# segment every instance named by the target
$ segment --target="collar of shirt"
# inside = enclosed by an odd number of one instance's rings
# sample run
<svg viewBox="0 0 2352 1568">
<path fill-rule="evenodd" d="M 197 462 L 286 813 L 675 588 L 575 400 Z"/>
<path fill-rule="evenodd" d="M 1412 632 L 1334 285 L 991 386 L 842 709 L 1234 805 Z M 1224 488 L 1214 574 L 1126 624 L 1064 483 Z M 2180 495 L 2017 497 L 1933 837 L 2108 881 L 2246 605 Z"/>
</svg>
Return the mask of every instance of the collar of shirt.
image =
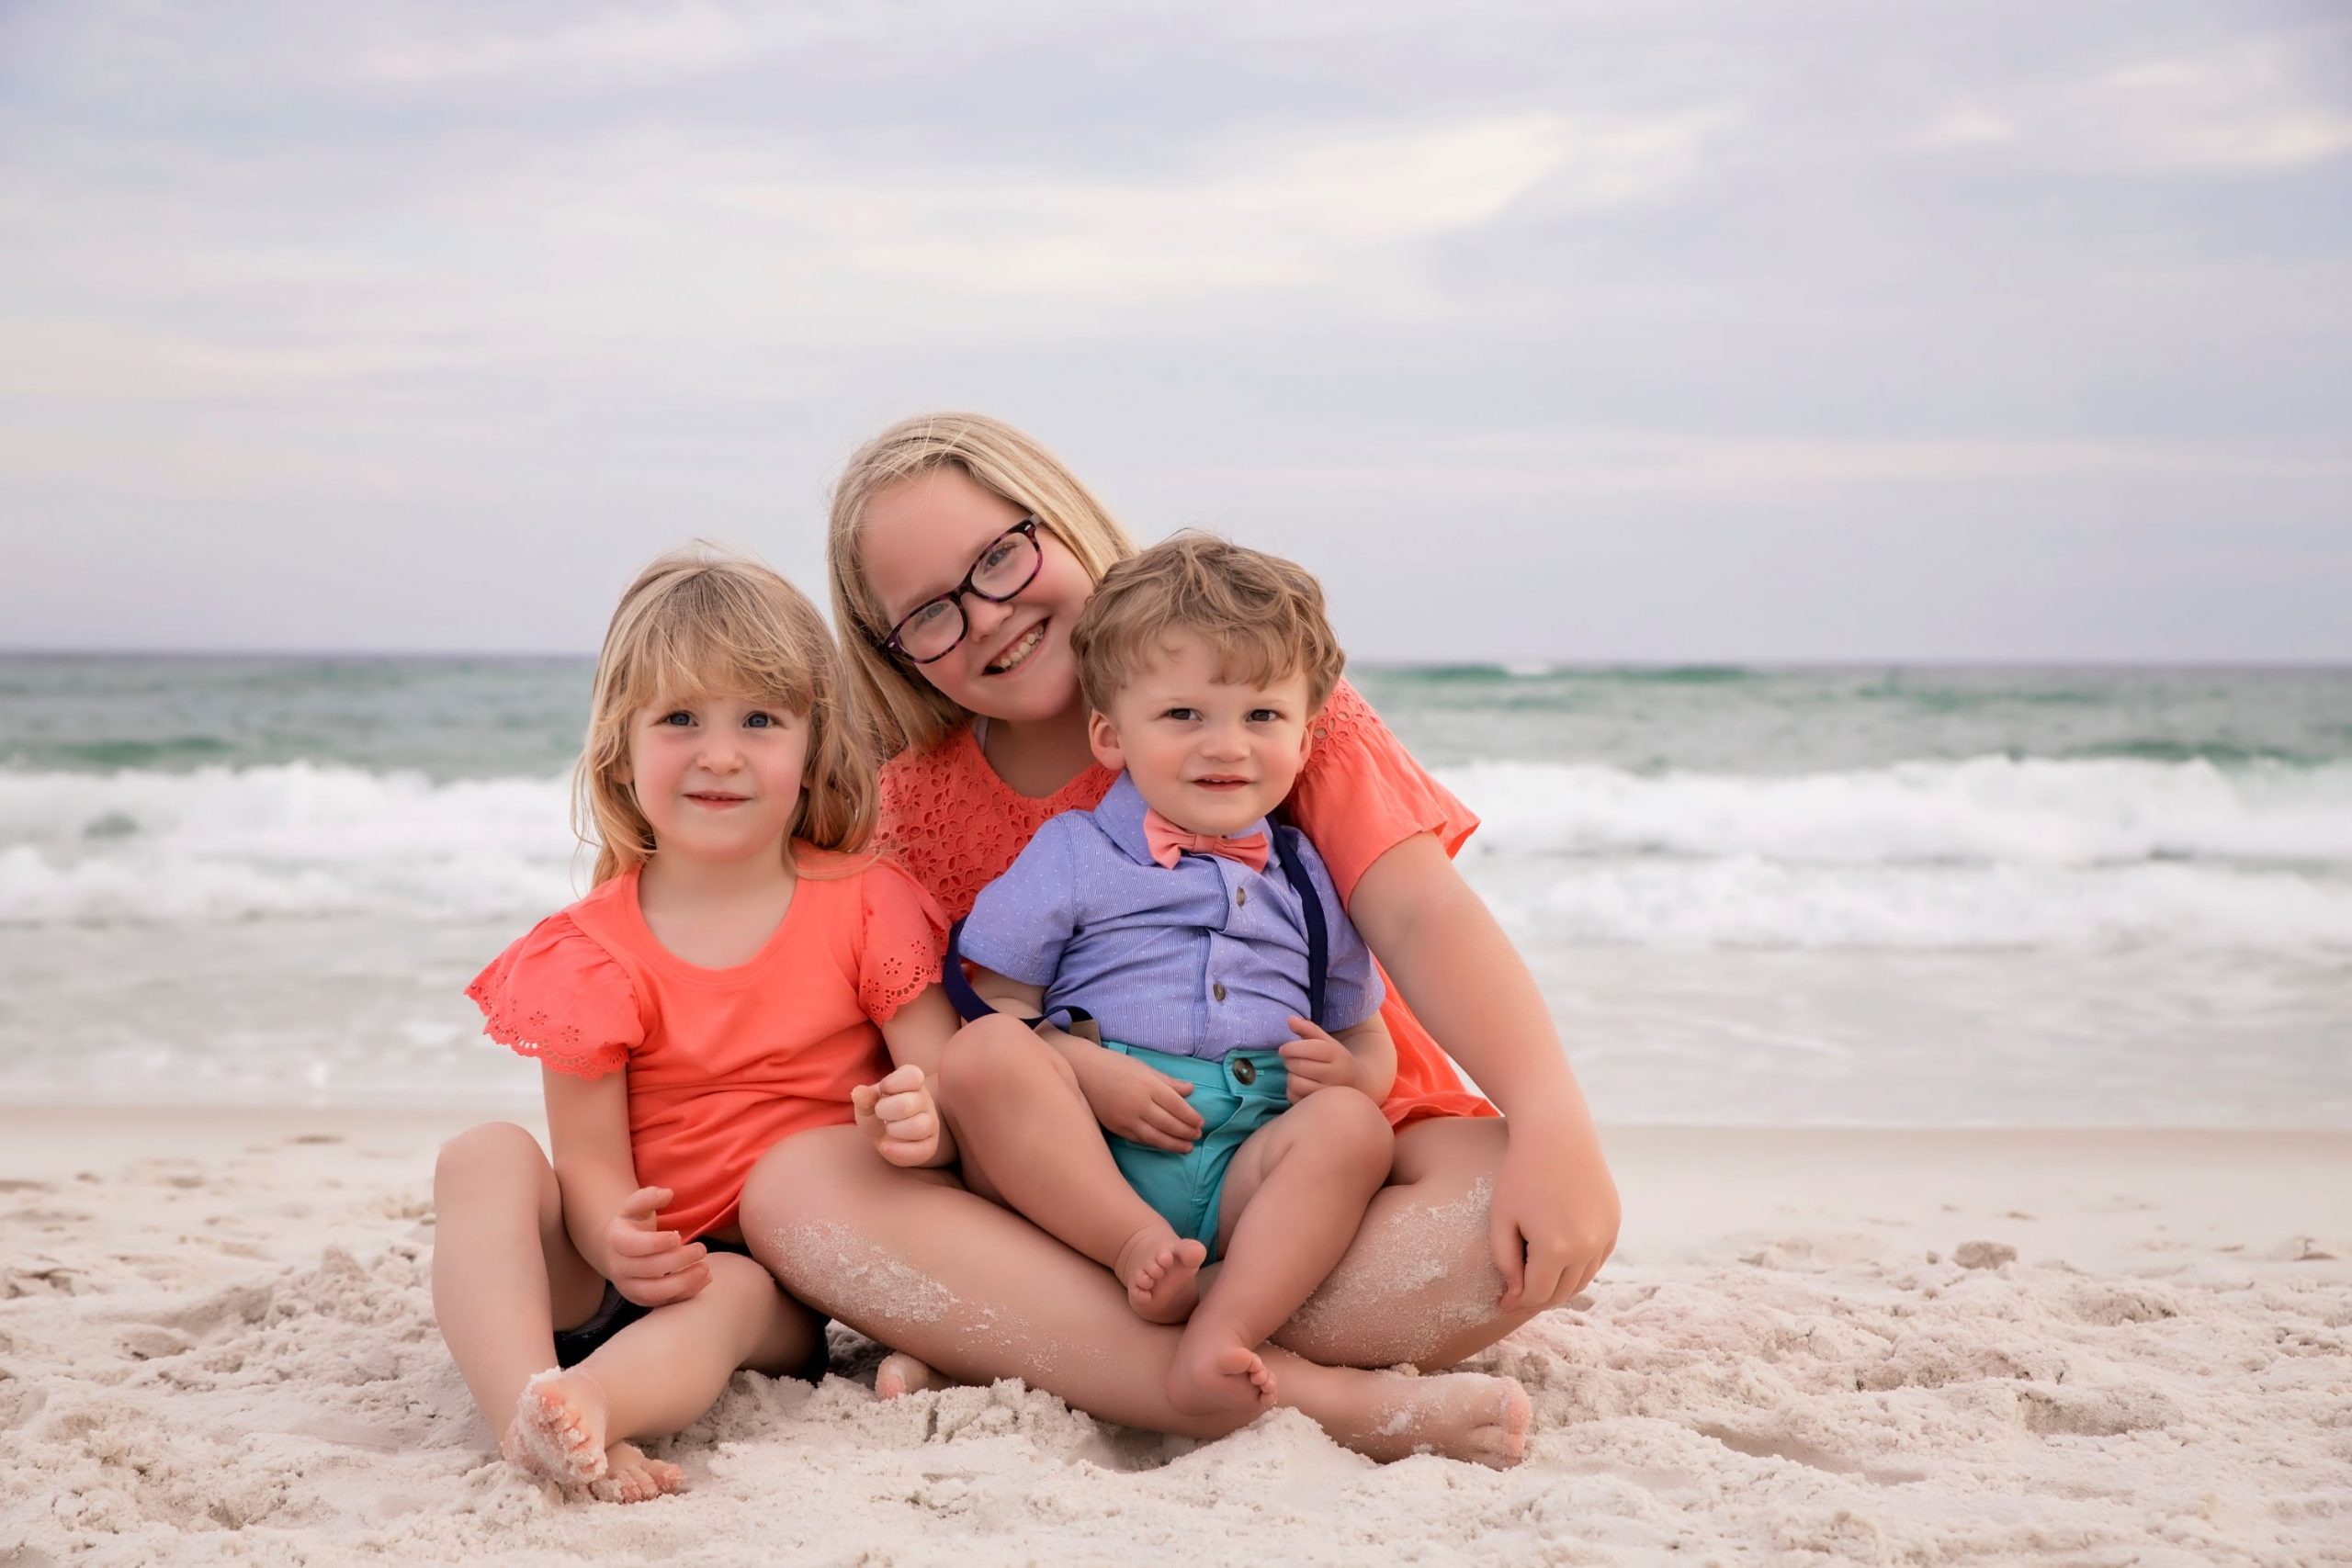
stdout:
<svg viewBox="0 0 2352 1568">
<path fill-rule="evenodd" d="M 1092 815 L 1108 838 L 1127 856 L 1138 864 L 1158 866 L 1150 854 L 1143 825 L 1148 805 L 1127 773 L 1122 771 Z M 1243 837 L 1261 830 L 1268 834 L 1269 852 L 1267 873 L 1274 872 L 1281 863 L 1279 846 L 1267 818 L 1261 817 L 1229 837 Z"/>
</svg>

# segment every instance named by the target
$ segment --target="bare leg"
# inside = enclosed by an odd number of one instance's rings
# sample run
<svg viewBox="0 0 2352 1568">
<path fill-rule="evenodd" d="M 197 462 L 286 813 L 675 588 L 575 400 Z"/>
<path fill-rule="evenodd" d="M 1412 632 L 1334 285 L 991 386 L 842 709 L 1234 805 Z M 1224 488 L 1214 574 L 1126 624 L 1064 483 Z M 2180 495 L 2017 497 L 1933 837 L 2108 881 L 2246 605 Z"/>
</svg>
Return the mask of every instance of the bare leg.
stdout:
<svg viewBox="0 0 2352 1568">
<path fill-rule="evenodd" d="M 507 1461 L 535 1474 L 551 1473 L 520 1441 L 511 1420 L 526 1386 L 555 1363 L 554 1326 L 582 1323 L 601 1303 L 605 1282 L 578 1254 L 563 1227 L 557 1179 L 534 1137 L 516 1125 L 492 1122 L 469 1130 L 445 1145 L 436 1165 L 433 1291 L 436 1320 L 477 1404 Z M 613 1479 L 599 1494 L 622 1502 L 641 1500 L 680 1488 L 684 1472 L 623 1443 L 607 1446 L 588 1461 Z"/>
<path fill-rule="evenodd" d="M 590 1485 L 607 1474 L 605 1452 L 610 1436 L 650 1437 L 679 1431 L 709 1409 L 739 1367 L 776 1373 L 805 1363 L 815 1348 L 816 1318 L 782 1292 L 764 1269 L 751 1260 L 727 1254 L 712 1254 L 710 1283 L 691 1299 L 658 1309 L 624 1329 L 572 1370 L 542 1371 L 526 1382 L 514 1414 L 517 1446 L 528 1448 L 544 1471 L 570 1485 Z"/>
<path fill-rule="evenodd" d="M 431 1285 L 437 1325 L 492 1436 L 503 1434 L 526 1381 L 555 1364 L 554 1327 L 583 1322 L 601 1302 L 605 1282 L 576 1252 L 564 1229 L 556 1177 L 536 1140 L 519 1125 L 492 1123 L 474 1127 L 443 1145 L 435 1177 L 435 1224 Z"/>
<path fill-rule="evenodd" d="M 1222 1266 L 1183 1335 L 1171 1373 L 1168 1395 L 1180 1409 L 1250 1408 L 1271 1403 L 1276 1391 L 1257 1349 L 1302 1304 L 1347 1250 L 1371 1199 L 1389 1172 L 1393 1141 L 1387 1122 L 1371 1099 L 1349 1089 L 1328 1089 L 1306 1097 L 1248 1139 L 1232 1158 L 1221 1200 Z"/>
<path fill-rule="evenodd" d="M 1180 1331 L 1137 1319 L 1114 1279 L 1015 1215 L 962 1189 L 941 1172 L 900 1170 L 885 1164 L 854 1127 L 801 1133 L 772 1149 L 752 1174 L 743 1197 L 743 1231 L 752 1247 L 797 1296 L 951 1376 L 972 1382 L 1017 1377 L 1100 1417 L 1146 1429 L 1206 1438 L 1232 1431 L 1256 1416 L 1257 1409 L 1182 1412 L 1166 1398 Z M 1513 1463 L 1525 1439 L 1524 1394 L 1510 1379 L 1469 1377 L 1467 1382 L 1315 1366 L 1272 1349 L 1264 1358 L 1282 1385 L 1282 1403 L 1294 1404 L 1351 1448 L 1389 1458 L 1417 1447 L 1479 1462 Z"/>
<path fill-rule="evenodd" d="M 1118 1277 L 1136 1314 L 1157 1324 L 1182 1321 L 1197 1301 L 1195 1278 L 1207 1252 L 1198 1240 L 1178 1237 L 1170 1225 L 1133 1190 L 1113 1159 L 1102 1130 L 1067 1061 L 1030 1030 L 1011 1018 L 984 1019 L 958 1032 L 941 1060 L 940 1101 L 973 1183 Z"/>
<path fill-rule="evenodd" d="M 1375 1195 L 1351 1246 L 1324 1284 L 1273 1337 L 1275 1343 L 1321 1362 L 1349 1365 L 1446 1367 L 1476 1354 L 1555 1303 L 1537 1303 L 1507 1314 L 1498 1305 L 1504 1283 L 1489 1254 L 1488 1224 L 1494 1180 L 1504 1153 L 1507 1133 L 1501 1119 L 1435 1118 L 1414 1122 L 1396 1133 L 1391 1182 Z"/>
<path fill-rule="evenodd" d="M 555 1369 L 554 1330 L 585 1321 L 601 1303 L 605 1283 L 576 1251 L 564 1229 L 559 1188 L 552 1168 L 531 1134 L 510 1123 L 492 1123 L 472 1128 L 444 1145 L 435 1170 L 435 1237 L 431 1273 L 435 1318 L 479 1409 L 510 1462 L 571 1485 L 593 1478 L 598 1496 L 630 1502 L 677 1489 L 684 1478 L 676 1465 L 648 1458 L 626 1442 L 609 1442 L 601 1421 L 589 1451 L 555 1468 L 533 1450 L 514 1422 L 527 1387 Z M 795 1305 L 803 1322 L 815 1321 Z"/>
</svg>

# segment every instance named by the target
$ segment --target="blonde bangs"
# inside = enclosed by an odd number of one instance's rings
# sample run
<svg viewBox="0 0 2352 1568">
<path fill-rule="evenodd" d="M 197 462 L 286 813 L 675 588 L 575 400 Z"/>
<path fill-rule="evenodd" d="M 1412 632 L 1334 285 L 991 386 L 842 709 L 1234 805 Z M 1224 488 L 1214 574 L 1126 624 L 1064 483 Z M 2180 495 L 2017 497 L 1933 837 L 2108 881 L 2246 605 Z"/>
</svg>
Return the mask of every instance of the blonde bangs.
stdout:
<svg viewBox="0 0 2352 1568">
<path fill-rule="evenodd" d="M 771 604 L 752 597 L 754 585 L 708 572 L 681 581 L 648 618 L 639 645 L 626 656 L 615 700 L 632 712 L 663 702 L 691 703 L 720 695 L 750 696 L 803 715 L 810 710 L 816 694 L 806 652 Z"/>
<path fill-rule="evenodd" d="M 825 850 L 857 852 L 869 841 L 879 805 L 876 773 L 852 690 L 842 677 L 831 638 L 813 604 L 781 576 L 759 562 L 701 546 L 662 557 L 639 574 L 614 613 L 599 659 L 589 731 L 574 776 L 574 833 L 596 850 L 595 884 L 640 865 L 657 851 L 654 835 L 629 786 L 621 782 L 633 716 L 657 705 L 689 705 L 718 695 L 752 698 L 804 717 L 809 728 L 806 780 L 790 836 Z M 803 874 L 827 876 L 849 874 L 859 863 L 854 861 Z"/>
</svg>

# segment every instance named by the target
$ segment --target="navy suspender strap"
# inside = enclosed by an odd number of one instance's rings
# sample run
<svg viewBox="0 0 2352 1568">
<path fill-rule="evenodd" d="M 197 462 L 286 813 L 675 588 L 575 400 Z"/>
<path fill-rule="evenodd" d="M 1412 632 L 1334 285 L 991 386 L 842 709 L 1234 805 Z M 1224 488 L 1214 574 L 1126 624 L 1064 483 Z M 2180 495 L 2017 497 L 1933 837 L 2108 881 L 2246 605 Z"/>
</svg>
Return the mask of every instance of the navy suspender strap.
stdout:
<svg viewBox="0 0 2352 1568">
<path fill-rule="evenodd" d="M 1318 893 L 1306 867 L 1298 829 L 1283 825 L 1273 825 L 1282 870 L 1300 902 L 1308 946 L 1308 1017 L 1320 1027 L 1326 1014 L 1326 997 L 1329 958 L 1328 922 Z M 958 919 L 951 926 L 941 981 L 958 1014 L 967 1022 L 998 1011 L 978 995 L 963 970 L 959 942 L 966 920 Z M 1088 1021 L 1091 1016 L 1081 1009 L 1055 1009 L 1055 1015 L 1068 1013 L 1075 1022 Z M 1047 1019 L 1027 1020 L 1033 1026 Z"/>
<path fill-rule="evenodd" d="M 943 966 L 942 984 L 951 1002 L 967 1023 L 999 1011 L 978 994 L 965 973 L 960 953 L 960 939 L 966 921 L 961 918 L 952 924 Z M 1049 1021 L 1068 1032 L 1092 1039 L 1097 1031 L 1091 1031 L 1092 1014 L 1078 1007 L 1060 1007 L 1038 1017 L 1021 1020 L 1032 1029 Z"/>
<path fill-rule="evenodd" d="M 998 1010 L 978 996 L 964 971 L 960 953 L 960 939 L 966 921 L 961 918 L 952 924 L 943 967 L 942 983 L 952 1003 L 967 1023 Z"/>
<path fill-rule="evenodd" d="M 1329 933 L 1325 911 L 1306 864 L 1302 851 L 1303 840 L 1297 829 L 1275 823 L 1273 827 L 1283 873 L 1300 901 L 1308 943 L 1308 1017 L 1320 1028 L 1324 1024 L 1329 957 Z"/>
</svg>

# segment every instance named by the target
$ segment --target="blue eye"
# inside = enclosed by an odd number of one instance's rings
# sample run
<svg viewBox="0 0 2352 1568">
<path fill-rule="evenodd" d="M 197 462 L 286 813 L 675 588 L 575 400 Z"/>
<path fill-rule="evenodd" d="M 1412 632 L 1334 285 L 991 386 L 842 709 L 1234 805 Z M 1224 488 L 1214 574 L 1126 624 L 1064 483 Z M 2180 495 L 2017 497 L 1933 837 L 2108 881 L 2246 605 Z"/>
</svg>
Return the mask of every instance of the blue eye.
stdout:
<svg viewBox="0 0 2352 1568">
<path fill-rule="evenodd" d="M 694 722 L 694 716 L 690 711 L 681 709 L 673 711 L 665 715 L 658 721 L 660 725 L 672 726 L 691 726 Z"/>
<path fill-rule="evenodd" d="M 1182 722 L 1191 720 L 1198 717 L 1198 710 L 1186 706 L 1177 706 L 1168 709 L 1164 716 Z"/>
<path fill-rule="evenodd" d="M 775 722 L 773 716 L 763 712 L 755 712 L 746 716 L 744 723 L 746 728 L 763 728 L 772 727 Z"/>
<path fill-rule="evenodd" d="M 1260 708 L 1251 711 L 1249 716 L 1250 721 L 1255 723 L 1263 723 L 1279 722 L 1282 716 L 1278 710 L 1268 708 Z"/>
</svg>

